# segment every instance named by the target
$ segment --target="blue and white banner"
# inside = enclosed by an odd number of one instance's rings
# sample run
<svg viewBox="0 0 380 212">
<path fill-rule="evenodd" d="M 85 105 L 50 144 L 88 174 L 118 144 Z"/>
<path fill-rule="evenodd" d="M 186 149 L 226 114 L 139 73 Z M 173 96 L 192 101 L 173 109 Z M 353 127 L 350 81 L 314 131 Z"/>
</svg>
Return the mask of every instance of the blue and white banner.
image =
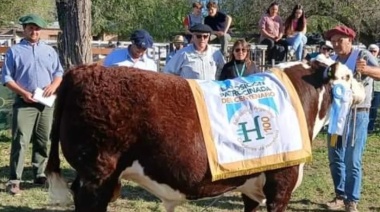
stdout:
<svg viewBox="0 0 380 212">
<path fill-rule="evenodd" d="M 240 161 L 250 159 L 254 159 L 299 150 L 303 148 L 301 137 L 300 128 L 296 113 L 288 93 L 280 81 L 272 73 L 261 73 L 246 77 L 223 81 L 197 81 L 202 90 L 211 126 L 213 140 L 216 148 L 218 162 L 222 164 Z"/>
</svg>

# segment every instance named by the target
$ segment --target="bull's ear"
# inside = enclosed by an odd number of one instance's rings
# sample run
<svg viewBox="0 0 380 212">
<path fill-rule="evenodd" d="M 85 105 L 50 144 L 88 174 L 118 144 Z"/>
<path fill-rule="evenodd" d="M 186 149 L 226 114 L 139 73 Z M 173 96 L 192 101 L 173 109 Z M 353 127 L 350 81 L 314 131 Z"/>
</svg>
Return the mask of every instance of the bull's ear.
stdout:
<svg viewBox="0 0 380 212">
<path fill-rule="evenodd" d="M 320 62 L 316 60 L 311 60 L 309 63 L 310 67 L 311 65 L 312 70 L 316 71 L 320 69 L 323 64 Z"/>
</svg>

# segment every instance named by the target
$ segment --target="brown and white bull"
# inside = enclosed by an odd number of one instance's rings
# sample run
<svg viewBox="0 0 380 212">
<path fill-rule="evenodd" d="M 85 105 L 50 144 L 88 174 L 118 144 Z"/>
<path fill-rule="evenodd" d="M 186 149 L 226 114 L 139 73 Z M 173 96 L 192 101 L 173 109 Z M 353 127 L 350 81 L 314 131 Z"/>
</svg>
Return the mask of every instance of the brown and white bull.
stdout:
<svg viewBox="0 0 380 212">
<path fill-rule="evenodd" d="M 108 204 L 120 195 L 121 179 L 134 181 L 151 193 L 161 199 L 167 211 L 174 211 L 175 207 L 186 201 L 219 196 L 228 191 L 241 191 L 244 204 L 244 211 L 256 211 L 259 205 L 266 203 L 267 211 L 285 211 L 292 193 L 302 180 L 303 164 L 250 175 L 215 181 L 211 181 L 211 176 L 206 149 L 194 100 L 188 82 L 180 77 L 124 67 L 115 67 L 107 68 L 95 65 L 81 66 L 67 72 L 64 76 L 57 98 L 52 137 L 52 144 L 46 172 L 49 180 L 49 194 L 53 201 L 63 203 L 69 198 L 69 190 L 66 183 L 60 174 L 59 141 L 65 158 L 77 172 L 77 177 L 70 188 L 74 196 L 75 212 L 102 212 L 107 210 Z M 360 102 L 364 97 L 364 90 L 352 76 L 351 71 L 344 65 L 335 62 L 327 69 L 317 62 L 311 65 L 297 63 L 286 66 L 284 71 L 292 82 L 300 98 L 306 117 L 310 139 L 313 139 L 324 125 L 331 103 L 331 82 L 338 80 L 356 87 L 356 102 Z"/>
</svg>

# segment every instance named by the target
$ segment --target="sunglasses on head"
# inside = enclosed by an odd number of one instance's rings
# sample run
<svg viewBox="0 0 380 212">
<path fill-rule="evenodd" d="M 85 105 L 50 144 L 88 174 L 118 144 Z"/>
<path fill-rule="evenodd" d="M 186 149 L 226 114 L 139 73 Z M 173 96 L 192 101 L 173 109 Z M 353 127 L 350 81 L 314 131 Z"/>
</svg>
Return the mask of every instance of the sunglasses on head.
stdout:
<svg viewBox="0 0 380 212">
<path fill-rule="evenodd" d="M 199 39 L 203 37 L 205 39 L 206 39 L 210 36 L 208 35 L 203 34 L 205 35 L 203 35 L 197 34 L 196 37 L 197 38 Z"/>
<path fill-rule="evenodd" d="M 241 52 L 242 51 L 243 52 L 247 52 L 247 49 L 245 48 L 237 48 L 233 50 L 236 52 Z"/>
</svg>

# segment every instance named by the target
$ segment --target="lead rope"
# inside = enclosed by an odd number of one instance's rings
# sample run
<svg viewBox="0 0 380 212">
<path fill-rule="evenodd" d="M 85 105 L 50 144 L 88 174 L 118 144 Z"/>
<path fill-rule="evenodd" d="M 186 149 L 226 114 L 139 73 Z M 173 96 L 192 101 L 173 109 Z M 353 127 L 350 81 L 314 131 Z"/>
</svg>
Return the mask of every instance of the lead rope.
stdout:
<svg viewBox="0 0 380 212">
<path fill-rule="evenodd" d="M 353 147 L 355 143 L 356 126 L 356 119 L 357 109 L 357 105 L 354 106 L 353 117 L 353 122 L 352 137 L 351 146 Z M 364 85 L 362 81 L 362 76 L 360 72 L 356 71 L 354 76 L 358 82 L 363 84 L 363 88 L 364 86 Z M 359 58 L 361 59 L 368 60 L 367 55 L 362 55 L 363 56 Z"/>
<path fill-rule="evenodd" d="M 210 211 L 210 207 L 212 206 L 223 197 L 225 196 L 223 195 L 220 196 L 215 198 L 214 199 L 209 205 L 208 205 L 199 212 L 201 212 Z"/>
</svg>

